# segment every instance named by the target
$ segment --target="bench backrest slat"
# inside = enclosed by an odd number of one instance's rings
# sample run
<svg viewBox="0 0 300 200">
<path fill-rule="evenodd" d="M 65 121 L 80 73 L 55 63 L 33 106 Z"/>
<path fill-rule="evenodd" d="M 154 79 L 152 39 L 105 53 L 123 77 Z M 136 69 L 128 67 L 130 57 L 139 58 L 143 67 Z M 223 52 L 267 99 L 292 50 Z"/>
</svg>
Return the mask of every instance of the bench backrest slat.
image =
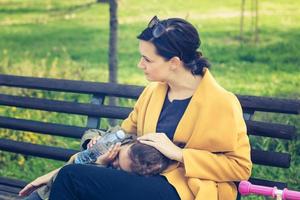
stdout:
<svg viewBox="0 0 300 200">
<path fill-rule="evenodd" d="M 56 160 L 67 161 L 71 155 L 72 155 L 79 151 L 68 149 L 67 149 L 59 147 L 52 147 L 44 145 L 41 145 L 24 142 L 17 141 L 6 139 L 0 139 L 0 144 L 1 150 L 28 155 L 52 159 Z"/>
<path fill-rule="evenodd" d="M 24 187 L 26 184 L 26 182 L 18 180 L 13 180 L 8 178 L 2 177 L 0 177 L 0 185 L 8 185 L 6 186 L 20 187 L 18 186 Z"/>
<path fill-rule="evenodd" d="M 271 123 L 255 121 L 246 120 L 247 130 L 248 134 L 253 135 L 260 136 L 277 138 L 290 140 L 294 138 L 296 134 L 296 129 L 294 126 L 288 125 L 284 125 L 275 123 Z"/>
<path fill-rule="evenodd" d="M 93 82 L 83 81 L 66 80 L 49 78 L 44 78 L 28 77 L 8 75 L 0 75 L 0 86 L 5 86 L 23 88 L 36 89 L 52 91 L 58 91 L 79 93 L 92 94 L 97 94 L 101 95 L 121 97 L 137 99 L 140 94 L 143 91 L 144 87 L 140 86 L 128 85 L 122 84 Z"/>
<path fill-rule="evenodd" d="M 108 106 L 96 105 L 85 103 L 79 103 L 53 100 L 34 98 L 26 97 L 22 97 L 10 95 L 6 95 L 0 94 L 0 105 L 11 106 L 35 109 L 47 111 L 67 113 L 74 114 L 85 115 L 97 117 L 104 117 L 122 119 L 126 118 L 132 109 L 126 107 Z"/>
<path fill-rule="evenodd" d="M 13 187 L 12 186 L 0 185 L 0 199 L 3 200 L 12 200 L 12 199 L 13 198 L 2 198 L 1 195 L 4 192 L 16 194 L 18 194 L 19 188 Z M 15 199 L 14 197 L 13 200 L 16 200 Z M 5 193 L 4 194 L 6 195 Z"/>
<path fill-rule="evenodd" d="M 65 125 L 53 123 L 36 121 L 23 119 L 19 119 L 7 117 L 1 117 L 0 115 L 0 127 L 9 129 L 27 131 L 38 133 L 60 136 L 74 138 L 81 138 L 83 134 L 88 128 L 89 127 L 82 127 Z"/>
<path fill-rule="evenodd" d="M 51 147 L 43 145 L 34 144 L 23 142 L 6 139 L 0 139 L 0 149 L 7 151 L 40 157 L 53 159 L 58 160 L 66 160 L 73 154 L 77 152 L 76 150 L 67 149 L 56 147 Z M 290 155 L 286 153 L 282 153 L 266 151 L 252 149 L 251 154 L 253 163 L 262 165 L 278 167 L 283 168 L 288 168 L 290 165 Z"/>
<path fill-rule="evenodd" d="M 282 153 L 270 151 L 266 151 L 254 149 L 253 150 L 252 148 L 251 153 L 252 162 L 256 164 L 270 166 L 285 168 L 289 168 L 290 166 L 291 157 L 290 154 L 286 153 Z"/>
<path fill-rule="evenodd" d="M 300 101 L 296 100 L 287 99 L 273 98 L 267 97 L 247 96 L 237 95 L 239 100 L 243 107 L 243 109 L 244 109 L 267 112 L 283 113 L 292 114 L 300 114 Z"/>
<path fill-rule="evenodd" d="M 64 80 L 60 79 L 46 78 L 26 77 L 22 76 L 6 75 L 0 74 L 0 85 L 4 86 L 26 88 L 47 90 L 56 91 L 72 92 L 79 93 L 94 94 L 98 94 L 108 96 L 113 96 L 136 99 L 140 94 L 145 87 L 131 85 L 108 83 L 104 83 L 84 81 Z M 300 102 L 296 100 L 273 98 L 253 96 L 241 95 L 237 95 L 241 103 L 244 110 L 249 110 L 271 112 L 276 112 L 294 114 L 300 114 Z"/>
<path fill-rule="evenodd" d="M 91 128 L 96 128 L 94 127 L 89 127 L 83 128 L 77 127 L 58 124 L 50 123 L 45 123 L 37 121 L 11 118 L 7 117 L 0 117 L 0 127 L 18 130 L 30 131 L 40 133 L 44 133 L 52 135 L 58 135 L 68 137 L 72 137 L 77 138 L 82 136 L 82 131 Z M 272 123 L 259 122 L 253 121 L 246 121 L 247 128 L 248 130 L 248 134 L 252 135 L 269 137 L 285 139 L 291 140 L 296 134 L 295 133 L 296 130 L 294 126 L 276 124 Z M 113 115 L 103 115 L 103 117 L 110 117 Z M 69 135 L 65 134 L 65 132 L 69 132 Z M 113 116 L 115 116 L 115 112 Z M 120 108 L 115 108 L 118 109 Z"/>
<path fill-rule="evenodd" d="M 64 101 L 41 99 L 37 98 L 25 97 L 21 97 L 17 96 L 0 94 L 0 105 L 13 106 L 25 108 L 38 109 L 48 111 L 60 112 L 92 116 L 95 117 L 93 125 L 88 126 L 86 127 L 92 128 L 96 128 L 95 124 L 100 122 L 96 121 L 101 117 L 113 118 L 122 119 L 126 118 L 133 108 L 125 107 L 119 107 L 82 103 L 68 102 Z M 272 123 L 258 122 L 247 120 L 246 121 L 247 126 L 249 134 L 263 136 L 280 138 L 285 139 L 292 139 L 295 134 L 295 127 L 292 126 L 276 124 Z"/>
</svg>

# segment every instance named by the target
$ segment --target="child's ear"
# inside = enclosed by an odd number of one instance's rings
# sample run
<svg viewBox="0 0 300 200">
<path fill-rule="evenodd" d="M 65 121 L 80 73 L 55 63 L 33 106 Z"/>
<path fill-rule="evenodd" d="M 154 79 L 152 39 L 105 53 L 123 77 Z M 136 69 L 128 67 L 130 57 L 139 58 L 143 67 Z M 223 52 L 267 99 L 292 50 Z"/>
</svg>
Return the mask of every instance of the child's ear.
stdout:
<svg viewBox="0 0 300 200">
<path fill-rule="evenodd" d="M 161 171 L 160 172 L 161 166 L 161 164 L 150 164 L 152 165 L 148 165 L 148 166 L 145 170 L 145 174 L 148 175 L 156 175 L 160 173 Z"/>
</svg>

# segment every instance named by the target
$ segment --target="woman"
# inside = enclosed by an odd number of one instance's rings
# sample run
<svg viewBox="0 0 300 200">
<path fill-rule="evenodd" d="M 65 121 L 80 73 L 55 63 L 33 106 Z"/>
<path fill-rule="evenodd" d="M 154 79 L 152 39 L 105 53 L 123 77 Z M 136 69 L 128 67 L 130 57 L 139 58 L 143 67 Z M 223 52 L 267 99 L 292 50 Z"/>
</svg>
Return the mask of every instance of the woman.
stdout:
<svg viewBox="0 0 300 200">
<path fill-rule="evenodd" d="M 159 176 L 148 178 L 137 176 L 121 171 L 106 169 L 100 169 L 89 166 L 67 166 L 60 171 L 51 191 L 50 199 L 103 199 L 107 200 L 118 199 L 168 199 L 172 200 L 181 199 L 185 200 L 200 199 L 219 200 L 223 199 L 230 200 L 236 198 L 237 190 L 233 181 L 238 181 L 248 179 L 251 173 L 252 164 L 250 158 L 250 147 L 240 104 L 235 96 L 218 85 L 208 70 L 209 63 L 197 50 L 200 46 L 200 40 L 196 29 L 187 21 L 177 18 L 172 18 L 160 21 L 155 16 L 150 22 L 147 28 L 138 36 L 141 59 L 138 65 L 151 83 L 143 91 L 128 118 L 123 121 L 122 127 L 126 132 L 137 133 L 140 142 L 154 147 L 167 157 L 177 162 Z"/>
</svg>

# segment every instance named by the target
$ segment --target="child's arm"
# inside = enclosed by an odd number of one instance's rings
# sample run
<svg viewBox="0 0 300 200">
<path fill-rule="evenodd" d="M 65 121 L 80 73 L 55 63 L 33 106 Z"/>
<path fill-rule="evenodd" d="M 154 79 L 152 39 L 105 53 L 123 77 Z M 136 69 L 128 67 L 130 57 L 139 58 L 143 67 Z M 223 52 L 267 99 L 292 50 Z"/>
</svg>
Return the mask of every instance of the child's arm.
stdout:
<svg viewBox="0 0 300 200">
<path fill-rule="evenodd" d="M 81 151 L 85 149 L 90 148 L 92 146 L 91 143 L 93 143 L 94 144 L 98 138 L 99 139 L 102 136 L 106 134 L 106 132 L 98 129 L 88 129 L 84 134 L 81 139 L 80 145 Z"/>
<path fill-rule="evenodd" d="M 74 164 L 74 161 L 78 153 L 77 153 L 73 155 L 69 158 L 69 159 L 65 165 L 72 164 Z"/>
<path fill-rule="evenodd" d="M 121 143 L 118 143 L 114 145 L 115 146 L 110 147 L 110 149 L 104 154 L 98 157 L 95 163 L 96 164 L 104 166 L 106 166 L 114 161 L 115 158 L 117 157 L 120 150 Z"/>
<path fill-rule="evenodd" d="M 28 184 L 19 192 L 19 196 L 26 196 L 28 195 L 35 190 L 40 187 L 46 184 L 50 181 L 52 177 L 56 175 L 61 168 L 61 167 L 59 168 L 54 170 L 44 175 L 37 178 Z M 72 155 L 66 164 L 70 164 L 74 163 L 74 160 L 77 154 L 77 153 L 73 155 Z"/>
<path fill-rule="evenodd" d="M 62 168 L 58 168 L 44 175 L 37 178 L 28 184 L 19 192 L 19 196 L 24 196 L 28 195 L 35 190 L 43 185 L 47 184 L 54 175 L 58 173 L 58 171 Z"/>
</svg>

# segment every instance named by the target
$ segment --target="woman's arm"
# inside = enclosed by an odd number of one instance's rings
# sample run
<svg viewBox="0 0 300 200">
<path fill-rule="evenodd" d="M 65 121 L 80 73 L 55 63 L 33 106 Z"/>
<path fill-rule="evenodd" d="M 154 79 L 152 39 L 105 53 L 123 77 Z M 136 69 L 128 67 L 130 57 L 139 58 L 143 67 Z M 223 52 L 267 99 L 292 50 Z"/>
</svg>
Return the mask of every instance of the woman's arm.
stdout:
<svg viewBox="0 0 300 200">
<path fill-rule="evenodd" d="M 206 147 L 212 150 L 195 149 L 188 147 L 183 150 L 183 161 L 185 172 L 187 177 L 196 177 L 202 179 L 212 180 L 217 182 L 246 180 L 250 177 L 252 168 L 251 155 L 251 151 L 246 125 L 244 120 L 241 106 L 236 96 L 231 93 L 225 97 L 223 103 L 218 106 L 215 112 L 219 114 L 217 122 L 216 115 L 213 115 L 207 123 L 211 125 L 206 127 L 207 130 L 214 130 L 210 132 L 211 135 L 204 140 Z M 194 138 L 196 144 L 198 139 L 202 138 Z M 222 151 L 223 148 L 228 150 Z M 217 148 L 217 152 L 213 150 Z M 215 127 L 213 126 L 220 126 L 221 127 Z"/>
<path fill-rule="evenodd" d="M 252 164 L 250 158 L 250 148 L 248 138 L 245 134 L 241 134 L 239 139 L 238 144 L 233 152 L 220 153 L 213 153 L 208 151 L 195 149 L 187 148 L 182 149 L 178 147 L 171 141 L 168 138 L 165 134 L 161 133 L 153 133 L 151 134 L 147 134 L 143 136 L 138 138 L 140 142 L 154 147 L 167 157 L 171 159 L 182 163 L 185 169 L 186 176 L 208 180 L 212 180 L 217 182 L 232 181 L 247 180 L 251 173 Z"/>
<path fill-rule="evenodd" d="M 137 120 L 138 122 L 139 115 L 141 112 L 141 108 L 142 106 L 145 102 L 146 96 L 149 95 L 149 91 L 152 86 L 149 84 L 143 91 L 139 97 L 137 101 L 134 106 L 132 111 L 126 119 L 124 120 L 123 121 L 121 126 L 124 131 L 131 134 L 136 134 L 138 133 L 138 129 Z"/>
<path fill-rule="evenodd" d="M 247 137 L 241 137 L 238 145 L 235 151 L 231 152 L 223 153 L 212 153 L 208 151 L 193 149 L 183 149 L 183 162 L 187 178 L 188 177 L 196 177 L 201 179 L 205 179 L 212 180 L 217 182 L 232 181 L 246 180 L 250 177 L 251 173 L 252 163 L 250 157 L 250 149 L 248 139 Z"/>
</svg>

